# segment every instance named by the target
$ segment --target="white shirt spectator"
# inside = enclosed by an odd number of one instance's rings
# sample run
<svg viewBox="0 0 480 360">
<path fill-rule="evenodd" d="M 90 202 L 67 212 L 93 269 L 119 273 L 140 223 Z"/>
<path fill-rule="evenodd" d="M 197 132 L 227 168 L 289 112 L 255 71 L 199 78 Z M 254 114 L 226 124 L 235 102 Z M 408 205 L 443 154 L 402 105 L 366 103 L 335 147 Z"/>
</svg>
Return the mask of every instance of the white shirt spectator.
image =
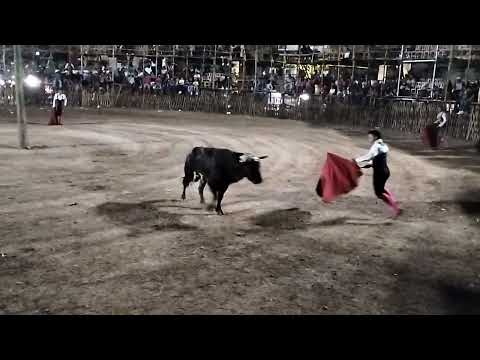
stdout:
<svg viewBox="0 0 480 360">
<path fill-rule="evenodd" d="M 447 120 L 447 117 L 446 112 L 442 111 L 440 111 L 437 115 L 436 121 L 433 123 L 438 124 L 439 129 L 440 128 L 442 127 L 446 124 Z"/>
<path fill-rule="evenodd" d="M 53 106 L 51 107 L 55 108 L 56 102 L 57 100 L 62 101 L 63 99 L 64 103 L 64 107 L 68 106 L 67 105 L 67 98 L 65 94 L 56 93 L 54 96 L 53 101 Z"/>
</svg>

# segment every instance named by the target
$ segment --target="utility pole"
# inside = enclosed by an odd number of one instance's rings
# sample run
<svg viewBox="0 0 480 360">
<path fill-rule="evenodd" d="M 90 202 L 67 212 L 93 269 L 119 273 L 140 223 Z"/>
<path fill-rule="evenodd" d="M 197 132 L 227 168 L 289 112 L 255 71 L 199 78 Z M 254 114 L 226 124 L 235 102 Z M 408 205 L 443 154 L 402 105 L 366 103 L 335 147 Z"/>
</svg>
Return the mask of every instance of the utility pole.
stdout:
<svg viewBox="0 0 480 360">
<path fill-rule="evenodd" d="M 20 148 L 26 149 L 28 148 L 27 137 L 27 125 L 25 105 L 24 97 L 23 84 L 24 73 L 22 57 L 22 45 L 13 45 L 14 50 L 15 72 L 15 82 L 16 102 L 17 112 L 18 130 L 19 144 Z"/>
</svg>

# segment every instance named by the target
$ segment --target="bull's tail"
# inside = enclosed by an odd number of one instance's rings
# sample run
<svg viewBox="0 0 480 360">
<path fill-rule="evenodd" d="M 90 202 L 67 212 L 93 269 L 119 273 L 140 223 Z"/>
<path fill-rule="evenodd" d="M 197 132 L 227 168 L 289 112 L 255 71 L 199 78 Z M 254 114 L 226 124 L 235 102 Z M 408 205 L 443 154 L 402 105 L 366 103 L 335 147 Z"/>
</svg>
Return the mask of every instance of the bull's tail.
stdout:
<svg viewBox="0 0 480 360">
<path fill-rule="evenodd" d="M 190 183 L 191 182 L 198 182 L 202 177 L 202 175 L 201 174 L 194 171 L 193 173 L 194 175 L 193 174 L 193 179 L 186 184 L 184 185 L 188 186 Z M 187 177 L 188 176 L 185 176 L 181 178 L 182 180 L 183 183 Z"/>
<path fill-rule="evenodd" d="M 185 160 L 184 171 L 184 176 L 182 180 L 183 186 L 183 191 L 181 197 L 184 200 L 186 197 L 186 189 L 192 181 L 194 181 L 193 157 L 190 153 Z"/>
<path fill-rule="evenodd" d="M 190 153 L 185 160 L 183 182 L 184 188 L 188 187 L 189 184 L 193 181 L 194 181 L 194 173 L 192 161 L 192 156 Z"/>
</svg>

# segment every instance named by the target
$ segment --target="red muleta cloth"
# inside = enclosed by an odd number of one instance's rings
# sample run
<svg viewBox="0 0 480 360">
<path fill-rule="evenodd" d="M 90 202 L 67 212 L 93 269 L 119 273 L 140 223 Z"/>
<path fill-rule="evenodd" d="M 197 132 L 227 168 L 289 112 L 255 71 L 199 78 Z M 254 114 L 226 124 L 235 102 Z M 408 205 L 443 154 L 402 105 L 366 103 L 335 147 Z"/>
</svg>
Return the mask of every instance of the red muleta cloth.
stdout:
<svg viewBox="0 0 480 360">
<path fill-rule="evenodd" d="M 327 153 L 327 158 L 322 170 L 322 172 L 316 188 L 317 194 L 322 198 L 324 202 L 331 202 L 340 195 L 345 194 L 353 190 L 358 184 L 358 180 L 362 175 L 362 171 L 355 161 L 343 158 L 337 155 L 331 153 Z"/>
<path fill-rule="evenodd" d="M 434 124 L 431 124 L 426 126 L 423 130 L 422 135 L 422 140 L 423 144 L 432 148 L 434 148 L 438 147 L 439 141 L 438 131 L 438 127 Z"/>
</svg>

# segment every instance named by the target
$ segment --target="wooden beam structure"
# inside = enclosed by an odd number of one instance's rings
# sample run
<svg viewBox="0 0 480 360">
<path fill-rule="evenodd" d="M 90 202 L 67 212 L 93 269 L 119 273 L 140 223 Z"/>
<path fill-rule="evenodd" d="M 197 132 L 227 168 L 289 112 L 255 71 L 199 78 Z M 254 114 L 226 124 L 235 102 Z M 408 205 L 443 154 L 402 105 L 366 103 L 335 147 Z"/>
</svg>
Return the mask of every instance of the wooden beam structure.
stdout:
<svg viewBox="0 0 480 360">
<path fill-rule="evenodd" d="M 23 84 L 24 80 L 24 71 L 22 53 L 22 45 L 14 45 L 15 78 L 15 89 L 16 103 L 17 115 L 18 129 L 19 147 L 23 149 L 28 149 L 27 130 L 27 124 L 25 104 L 24 93 L 24 88 Z"/>
</svg>

